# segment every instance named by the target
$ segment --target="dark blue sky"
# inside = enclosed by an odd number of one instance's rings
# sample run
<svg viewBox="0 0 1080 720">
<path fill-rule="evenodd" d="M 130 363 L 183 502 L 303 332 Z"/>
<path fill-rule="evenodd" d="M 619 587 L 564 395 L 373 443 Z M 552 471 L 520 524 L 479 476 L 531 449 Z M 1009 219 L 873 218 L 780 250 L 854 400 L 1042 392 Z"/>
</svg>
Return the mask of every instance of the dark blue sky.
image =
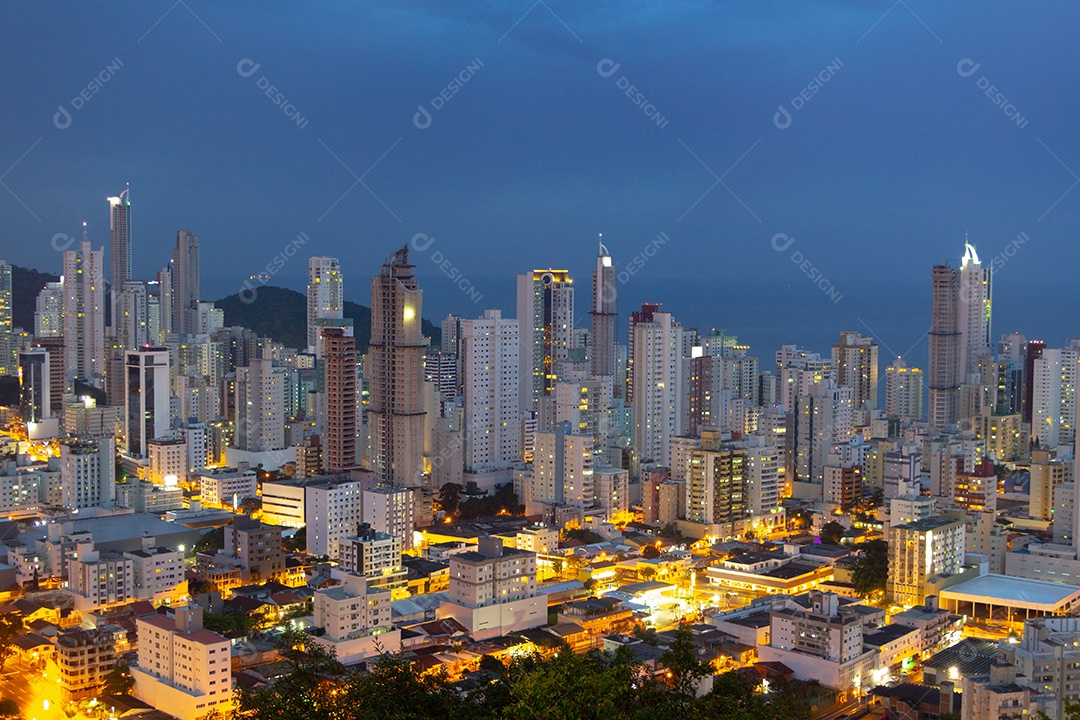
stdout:
<svg viewBox="0 0 1080 720">
<path fill-rule="evenodd" d="M 205 297 L 233 293 L 249 274 L 259 272 L 301 231 L 311 239 L 272 281 L 299 288 L 311 253 L 340 256 L 351 299 L 368 302 L 367 280 L 391 249 L 424 232 L 437 240 L 416 262 L 430 292 L 425 315 L 480 312 L 429 261 L 437 249 L 496 304 L 513 314 L 507 278 L 535 266 L 568 266 L 586 287 L 598 231 L 624 264 L 663 231 L 667 238 L 627 287 L 650 297 L 683 277 L 758 295 L 759 310 L 741 306 L 736 320 L 701 315 L 703 304 L 682 303 L 686 324 L 734 326 L 760 313 L 779 327 L 784 305 L 815 308 L 854 330 L 909 310 L 913 329 L 926 323 L 929 266 L 961 255 L 965 229 L 987 261 L 1024 232 L 1028 239 L 998 272 L 998 303 L 996 332 L 1039 323 L 1062 306 L 1076 307 L 1078 189 L 1067 193 L 1080 171 L 1076 118 L 1080 105 L 1080 46 L 1075 42 L 1080 10 L 1075 2 L 602 2 L 217 3 L 216 2 L 6 3 L 0 11 L 1 106 L 0 255 L 10 262 L 58 271 L 60 260 L 50 241 L 56 233 L 76 234 L 85 219 L 94 245 L 107 243 L 107 196 L 132 183 L 135 275 L 147 276 L 166 261 L 178 227 L 194 230 L 201 239 Z M 845 296 L 833 304 L 790 256 L 796 250 Z M 258 85 L 273 84 L 307 123 L 299 129 Z M 437 111 L 431 101 L 463 71 L 473 76 Z M 661 128 L 619 86 L 633 84 L 664 121 Z M 102 71 L 113 74 L 78 110 L 71 103 Z M 866 288 L 895 290 L 895 308 L 859 294 Z M 430 128 L 418 129 L 412 119 L 422 104 L 432 115 Z M 769 243 L 778 232 L 796 239 L 782 254 Z M 66 130 L 53 124 L 59 105 L 72 115 Z M 792 116 L 786 130 L 773 124 L 781 104 Z M 596 69 L 605 58 L 620 65 L 608 78 Z M 236 68 L 247 58 L 260 66 L 246 78 Z M 1058 288 L 1050 303 L 1028 288 Z M 1005 100 L 997 105 L 980 85 L 993 85 Z M 822 73 L 830 76 L 817 93 L 807 87 Z M 1022 128 L 999 105 L 1008 105 L 1023 118 Z M 906 329 L 890 345 L 907 345 Z"/>
</svg>

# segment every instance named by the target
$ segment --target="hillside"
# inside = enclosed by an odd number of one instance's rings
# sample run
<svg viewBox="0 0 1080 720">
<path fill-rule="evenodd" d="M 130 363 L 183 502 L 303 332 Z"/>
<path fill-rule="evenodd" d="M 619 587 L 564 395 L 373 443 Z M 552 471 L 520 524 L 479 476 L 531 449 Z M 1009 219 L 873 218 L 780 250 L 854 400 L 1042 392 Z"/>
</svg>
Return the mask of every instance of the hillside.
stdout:
<svg viewBox="0 0 1080 720">
<path fill-rule="evenodd" d="M 40 272 L 34 269 L 12 265 L 12 318 L 14 327 L 20 327 L 32 333 L 34 329 L 34 316 L 37 296 L 47 283 L 59 281 L 60 276 Z"/>
<path fill-rule="evenodd" d="M 239 293 L 215 301 L 215 305 L 224 311 L 226 326 L 243 326 L 291 347 L 302 348 L 306 347 L 306 296 L 300 292 L 275 286 L 260 286 L 251 303 L 242 301 Z M 353 320 L 358 350 L 366 351 L 371 331 L 371 309 L 347 300 L 344 305 L 344 316 Z M 423 319 L 423 333 L 432 339 L 433 345 L 441 342 L 441 327 Z"/>
</svg>

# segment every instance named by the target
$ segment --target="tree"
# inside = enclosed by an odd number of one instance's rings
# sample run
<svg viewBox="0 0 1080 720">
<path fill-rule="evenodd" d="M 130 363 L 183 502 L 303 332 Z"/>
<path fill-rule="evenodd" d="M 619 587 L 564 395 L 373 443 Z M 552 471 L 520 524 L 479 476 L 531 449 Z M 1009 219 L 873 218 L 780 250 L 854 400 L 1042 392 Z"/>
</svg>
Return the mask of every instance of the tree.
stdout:
<svg viewBox="0 0 1080 720">
<path fill-rule="evenodd" d="M 289 537 L 283 538 L 283 549 L 289 552 L 306 552 L 306 526 L 299 529 Z"/>
<path fill-rule="evenodd" d="M 460 494 L 463 488 L 459 483 L 446 482 L 439 490 L 438 496 L 441 509 L 445 511 L 448 515 L 452 515 L 456 514 L 460 503 Z"/>
<path fill-rule="evenodd" d="M 862 544 L 862 555 L 855 562 L 852 568 L 852 578 L 856 593 L 865 598 L 877 592 L 885 593 L 888 575 L 888 542 L 883 540 L 872 540 Z"/>
<path fill-rule="evenodd" d="M 566 528 L 561 533 L 561 540 L 576 540 L 586 544 L 591 544 L 603 542 L 603 537 L 593 531 L 581 528 Z"/>
<path fill-rule="evenodd" d="M 134 680 L 127 665 L 121 665 L 114 668 L 105 676 L 105 693 L 111 695 L 128 695 L 134 686 Z"/>
<path fill-rule="evenodd" d="M 819 536 L 823 543 L 834 545 L 838 545 L 843 537 L 846 530 L 841 524 L 835 521 L 830 521 L 823 526 L 819 534 Z"/>
<path fill-rule="evenodd" d="M 262 502 L 261 498 L 255 497 L 244 497 L 239 504 L 239 509 L 241 513 L 250 516 L 255 512 L 262 509 Z"/>
<path fill-rule="evenodd" d="M 636 638 L 642 640 L 644 644 L 656 647 L 659 643 L 658 633 L 655 628 L 649 627 L 643 624 L 636 624 L 632 631 L 632 635 Z"/>
<path fill-rule="evenodd" d="M 15 653 L 15 647 L 12 641 L 25 630 L 22 621 L 19 615 L 13 612 L 7 612 L 0 615 L 0 670 L 2 670 L 7 659 Z"/>
<path fill-rule="evenodd" d="M 200 537 L 194 547 L 195 552 L 212 554 L 224 548 L 224 527 L 212 529 Z"/>
<path fill-rule="evenodd" d="M 667 686 L 675 695 L 676 702 L 688 712 L 691 704 L 696 696 L 697 689 L 703 678 L 712 673 L 710 667 L 698 657 L 697 650 L 690 631 L 680 627 L 675 634 L 675 641 L 661 657 L 659 663 L 669 670 Z"/>
<path fill-rule="evenodd" d="M 642 548 L 641 553 L 642 558 L 650 559 L 659 558 L 661 554 L 660 550 L 654 545 L 647 545 Z"/>
<path fill-rule="evenodd" d="M 20 714 L 20 710 L 16 701 L 10 698 L 6 698 L 0 701 L 0 717 L 18 717 Z"/>
</svg>

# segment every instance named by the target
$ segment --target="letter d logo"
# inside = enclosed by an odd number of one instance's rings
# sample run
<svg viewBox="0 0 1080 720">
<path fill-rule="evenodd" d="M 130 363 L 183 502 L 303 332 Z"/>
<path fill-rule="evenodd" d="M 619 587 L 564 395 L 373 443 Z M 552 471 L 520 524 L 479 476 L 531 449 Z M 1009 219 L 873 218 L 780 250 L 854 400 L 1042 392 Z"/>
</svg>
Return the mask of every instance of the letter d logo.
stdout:
<svg viewBox="0 0 1080 720">
<path fill-rule="evenodd" d="M 965 58 L 958 62 L 957 67 L 957 71 L 960 76 L 966 78 L 972 76 L 982 65 L 974 62 L 971 58 Z"/>
<path fill-rule="evenodd" d="M 603 58 L 596 66 L 597 71 L 600 76 L 606 78 L 611 77 L 622 65 L 608 58 Z"/>
<path fill-rule="evenodd" d="M 59 105 L 56 115 L 54 113 L 53 124 L 59 129 L 63 130 L 69 128 L 72 122 L 72 118 L 70 114 L 63 105 Z"/>
<path fill-rule="evenodd" d="M 432 237 L 424 233 L 416 233 L 410 242 L 411 247 L 418 252 L 424 252 L 431 246 L 435 239 Z"/>
<path fill-rule="evenodd" d="M 423 105 L 419 105 L 417 113 L 414 114 L 413 123 L 418 129 L 424 130 L 431 126 L 432 118 L 430 114 Z"/>
<path fill-rule="evenodd" d="M 786 129 L 792 124 L 792 117 L 783 105 L 779 105 L 777 111 L 774 115 L 773 122 L 776 127 L 781 130 Z"/>
<path fill-rule="evenodd" d="M 252 76 L 262 66 L 247 57 L 237 63 L 237 71 L 240 76 L 246 78 Z"/>
</svg>

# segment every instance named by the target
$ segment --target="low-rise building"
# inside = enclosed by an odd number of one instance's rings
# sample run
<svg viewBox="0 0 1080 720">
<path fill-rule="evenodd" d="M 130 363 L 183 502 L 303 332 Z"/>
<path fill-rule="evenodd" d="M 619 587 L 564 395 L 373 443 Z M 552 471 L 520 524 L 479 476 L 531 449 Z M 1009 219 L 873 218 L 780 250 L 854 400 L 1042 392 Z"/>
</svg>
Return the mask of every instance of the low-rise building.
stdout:
<svg viewBox="0 0 1080 720">
<path fill-rule="evenodd" d="M 127 633 L 119 628 L 99 628 L 95 629 L 81 629 L 62 633 L 57 636 L 55 661 L 59 669 L 59 682 L 63 696 L 68 700 L 72 700 L 92 697 L 100 693 L 104 686 L 105 678 L 119 660 L 116 632 Z"/>
<path fill-rule="evenodd" d="M 187 583 L 184 573 L 184 552 L 157 545 L 154 537 L 146 536 L 143 542 L 143 549 L 125 552 L 123 556 L 130 560 L 132 564 L 135 599 L 154 602 L 178 601 L 187 594 Z"/>
<path fill-rule="evenodd" d="M 335 575 L 343 584 L 315 591 L 313 600 L 314 624 L 313 641 L 333 650 L 338 660 L 347 665 L 355 664 L 384 652 L 392 652 L 399 649 L 401 641 L 400 631 L 393 628 L 391 620 L 391 595 L 389 591 L 371 588 L 363 576 L 351 574 Z"/>
<path fill-rule="evenodd" d="M 203 471 L 199 478 L 201 501 L 204 506 L 221 507 L 238 507 L 240 501 L 246 498 L 253 498 L 257 496 L 257 474 L 243 462 L 239 467 L 233 468 L 226 467 Z"/>
</svg>

